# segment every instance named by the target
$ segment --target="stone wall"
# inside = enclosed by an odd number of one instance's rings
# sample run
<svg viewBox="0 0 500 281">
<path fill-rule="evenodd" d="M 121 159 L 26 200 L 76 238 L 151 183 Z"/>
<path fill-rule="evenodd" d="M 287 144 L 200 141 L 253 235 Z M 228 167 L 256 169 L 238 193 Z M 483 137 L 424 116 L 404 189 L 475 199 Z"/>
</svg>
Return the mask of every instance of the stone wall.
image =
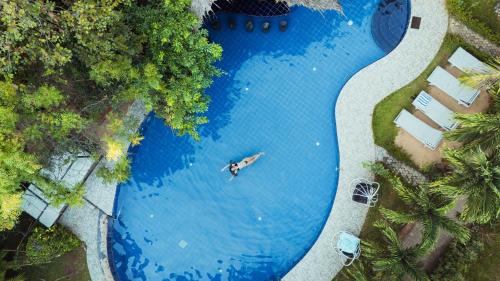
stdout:
<svg viewBox="0 0 500 281">
<path fill-rule="evenodd" d="M 463 23 L 452 17 L 450 17 L 449 24 L 449 32 L 458 35 L 464 39 L 465 41 L 474 46 L 480 50 L 485 52 L 495 57 L 500 56 L 500 47 L 494 43 L 491 42 L 480 35 L 463 24 Z"/>
</svg>

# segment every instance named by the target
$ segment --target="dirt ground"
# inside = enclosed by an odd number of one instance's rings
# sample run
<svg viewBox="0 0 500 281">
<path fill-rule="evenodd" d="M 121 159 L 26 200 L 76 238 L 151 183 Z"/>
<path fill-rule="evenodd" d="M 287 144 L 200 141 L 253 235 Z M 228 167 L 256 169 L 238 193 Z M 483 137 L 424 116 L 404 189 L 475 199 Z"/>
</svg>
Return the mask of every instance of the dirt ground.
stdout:
<svg viewBox="0 0 500 281">
<path fill-rule="evenodd" d="M 436 150 L 431 150 L 423 145 L 422 143 L 400 128 L 395 139 L 395 144 L 409 154 L 411 159 L 419 166 L 423 167 L 433 163 L 441 162 L 443 150 L 446 148 L 455 148 L 460 146 L 460 143 L 447 141 L 443 141 Z M 469 114 L 484 112 L 488 109 L 490 102 L 490 97 L 484 90 L 470 107 L 466 107 L 459 104 L 452 98 L 444 92 L 433 86 L 428 86 L 425 90 L 434 98 L 451 110 L 460 113 L 471 113 Z M 432 127 L 444 131 L 433 121 L 421 112 L 414 109 L 413 114 L 417 117 Z M 450 66 L 443 67 L 455 76 L 457 77 L 462 73 L 457 69 Z"/>
</svg>

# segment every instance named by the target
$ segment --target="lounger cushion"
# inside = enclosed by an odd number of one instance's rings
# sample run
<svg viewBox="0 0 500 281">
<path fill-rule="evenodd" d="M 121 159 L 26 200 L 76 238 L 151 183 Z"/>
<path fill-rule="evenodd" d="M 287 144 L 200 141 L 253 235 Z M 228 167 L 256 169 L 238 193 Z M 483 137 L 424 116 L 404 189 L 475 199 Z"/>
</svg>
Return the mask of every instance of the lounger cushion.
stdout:
<svg viewBox="0 0 500 281">
<path fill-rule="evenodd" d="M 451 130 L 457 127 L 457 123 L 453 118 L 454 112 L 443 105 L 438 101 L 424 91 L 421 91 L 419 95 L 415 99 L 412 104 L 419 110 L 423 112 L 427 116 L 435 122 L 441 127 L 446 130 Z"/>
<path fill-rule="evenodd" d="M 487 72 L 492 68 L 481 61 L 462 48 L 460 46 L 448 60 L 451 64 L 459 69 L 464 72 L 470 71 L 483 72 Z"/>
<path fill-rule="evenodd" d="M 431 73 L 427 80 L 430 84 L 435 86 L 449 95 L 460 103 L 466 106 L 470 106 L 479 95 L 480 91 L 461 84 L 460 81 L 451 74 L 439 66 Z"/>
<path fill-rule="evenodd" d="M 443 137 L 441 131 L 438 130 L 431 127 L 407 111 L 403 109 L 394 121 L 397 126 L 400 127 L 406 131 L 411 135 L 428 147 L 433 150 L 437 148 Z"/>
</svg>

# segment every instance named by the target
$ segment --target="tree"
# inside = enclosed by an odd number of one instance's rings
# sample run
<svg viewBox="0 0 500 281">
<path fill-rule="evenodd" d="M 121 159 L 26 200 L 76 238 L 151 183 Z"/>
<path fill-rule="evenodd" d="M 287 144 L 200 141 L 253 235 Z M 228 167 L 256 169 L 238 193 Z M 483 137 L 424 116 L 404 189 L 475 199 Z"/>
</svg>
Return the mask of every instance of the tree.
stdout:
<svg viewBox="0 0 500 281">
<path fill-rule="evenodd" d="M 56 2 L 47 1 L 14 0 L 0 2 L 0 111 L 0 201 L 2 208 L 2 228 L 11 228 L 19 212 L 19 205 L 15 199 L 22 191 L 20 184 L 24 182 L 36 183 L 55 204 L 65 203 L 78 204 L 85 190 L 81 183 L 71 188 L 46 177 L 40 172 L 45 168 L 50 168 L 52 155 L 85 151 L 95 155 L 103 155 L 116 165 L 108 165 L 98 173 L 108 181 L 125 181 L 130 169 L 126 153 L 128 141 L 138 145 L 142 137 L 136 133 L 137 123 L 125 121 L 128 106 L 138 99 L 145 103 L 147 110 L 152 110 L 179 134 L 189 134 L 198 139 L 197 127 L 208 121 L 204 115 L 210 99 L 203 91 L 211 84 L 212 77 L 221 73 L 212 64 L 221 57 L 221 47 L 207 41 L 207 32 L 199 28 L 200 22 L 190 11 L 190 0 L 152 1 L 110 0 L 83 0 Z"/>
<path fill-rule="evenodd" d="M 419 245 L 409 248 L 405 248 L 400 241 L 396 233 L 386 222 L 378 221 L 374 225 L 381 233 L 384 238 L 384 243 L 378 243 L 370 241 L 362 241 L 364 251 L 363 252 L 365 257 L 371 262 L 373 272 L 374 270 L 376 278 L 387 280 L 404 280 L 404 276 L 408 276 L 413 280 L 429 280 L 426 274 L 418 267 L 417 262 L 426 252 L 426 248 Z"/>
<path fill-rule="evenodd" d="M 43 66 L 42 72 L 51 73 L 71 60 L 71 51 L 63 46 L 67 38 L 67 34 L 64 29 L 60 27 L 54 2 L 46 1 L 12 0 L 10 1 L 1 1 L 0 6 L 0 72 L 3 76 L 12 78 L 16 72 L 20 71 L 24 67 L 39 63 Z"/>
<path fill-rule="evenodd" d="M 436 192 L 431 192 L 430 187 L 426 184 L 422 184 L 416 187 L 409 187 L 404 184 L 399 177 L 395 176 L 392 172 L 384 168 L 382 164 L 378 163 L 370 166 L 371 170 L 377 175 L 387 179 L 402 201 L 408 206 L 409 210 L 404 213 L 395 211 L 380 207 L 380 211 L 386 219 L 393 223 L 404 224 L 419 222 L 423 225 L 422 242 L 422 248 L 429 248 L 433 246 L 438 237 L 441 228 L 454 236 L 463 243 L 470 238 L 470 234 L 467 228 L 447 216 L 448 211 L 454 206 L 454 201 Z"/>
<path fill-rule="evenodd" d="M 35 228 L 28 239 L 26 246 L 26 265 L 40 264 L 47 263 L 60 256 L 80 246 L 80 240 L 66 229 L 60 226 L 54 226 L 48 229 L 41 227 Z"/>
<path fill-rule="evenodd" d="M 351 267 L 344 267 L 344 268 L 341 272 L 342 276 L 349 280 L 360 281 L 367 281 L 371 280 L 367 277 L 367 275 L 365 271 L 365 267 L 362 260 L 357 260 L 359 261 L 354 262 Z"/>
<path fill-rule="evenodd" d="M 0 193 L 0 231 L 11 229 L 13 228 L 21 212 L 20 209 L 22 201 L 22 194 L 19 192 L 12 193 L 8 193 L 4 194 Z"/>
<path fill-rule="evenodd" d="M 464 212 L 462 213 L 461 218 L 467 221 L 483 224 L 498 219 L 500 212 L 500 193 L 499 189 L 500 185 L 500 156 L 497 154 L 488 155 L 481 150 L 480 147 L 470 151 L 450 150 L 445 150 L 444 159 L 449 163 L 453 170 L 452 174 L 432 184 L 437 190 L 437 191 L 450 198 L 456 199 L 462 196 L 466 196 L 467 200 Z"/>
<path fill-rule="evenodd" d="M 13 270 L 16 268 L 15 261 L 8 261 L 5 259 L 7 254 L 7 252 L 0 252 L 0 281 L 25 281 L 24 277 L 22 275 L 18 275 L 14 277 L 7 279 L 6 276 L 8 270 Z"/>
<path fill-rule="evenodd" d="M 458 141 L 463 143 L 465 149 L 473 149 L 480 147 L 484 152 L 498 153 L 500 150 L 500 114 L 487 114 L 479 113 L 477 114 L 456 114 L 455 119 L 459 122 L 460 126 L 455 129 L 445 133 L 445 137 L 450 140 Z"/>
<path fill-rule="evenodd" d="M 219 45 L 209 43 L 207 39 L 207 31 L 199 29 L 199 20 L 194 14 L 185 12 L 190 8 L 191 0 L 176 0 L 172 1 L 149 1 L 149 5 L 137 9 L 136 15 L 142 22 L 140 29 L 145 36 L 151 63 L 144 68 L 149 77 L 154 77 L 154 83 L 148 83 L 154 88 L 154 92 L 147 97 L 147 104 L 151 104 L 155 113 L 163 118 L 165 122 L 180 134 L 188 133 L 198 140 L 197 126 L 208 122 L 207 118 L 201 115 L 208 110 L 209 97 L 203 92 L 212 82 L 211 77 L 222 74 L 219 70 L 213 66 L 214 62 L 220 59 L 222 51 Z"/>
<path fill-rule="evenodd" d="M 496 58 L 490 66 L 487 71 L 467 71 L 458 79 L 463 83 L 473 88 L 484 90 L 489 90 L 500 83 L 500 58 Z"/>
</svg>

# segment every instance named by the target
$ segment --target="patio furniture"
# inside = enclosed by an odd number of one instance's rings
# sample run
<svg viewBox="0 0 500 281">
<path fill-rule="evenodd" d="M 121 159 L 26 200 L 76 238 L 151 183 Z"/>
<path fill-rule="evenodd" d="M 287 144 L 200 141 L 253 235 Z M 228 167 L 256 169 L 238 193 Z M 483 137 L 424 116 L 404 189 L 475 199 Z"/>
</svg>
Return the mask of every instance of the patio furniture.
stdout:
<svg viewBox="0 0 500 281">
<path fill-rule="evenodd" d="M 459 103 L 469 108 L 475 100 L 480 94 L 480 90 L 474 89 L 460 83 L 460 81 L 451 74 L 438 65 L 436 68 L 427 79 L 430 84 L 437 87 L 446 93 L 453 98 Z"/>
<path fill-rule="evenodd" d="M 362 178 L 358 178 L 360 179 L 355 179 L 351 181 L 350 188 L 350 192 L 352 200 L 359 203 L 366 205 L 373 208 L 378 200 L 378 192 L 380 184 L 376 182 L 372 182 Z"/>
<path fill-rule="evenodd" d="M 360 239 L 354 235 L 348 232 L 344 231 L 339 231 L 334 237 L 335 244 L 335 248 L 342 261 L 345 266 L 349 266 L 359 257 L 361 253 L 360 244 Z"/>
<path fill-rule="evenodd" d="M 453 130 L 458 126 L 458 122 L 455 121 L 453 116 L 454 112 L 446 107 L 427 93 L 428 92 L 422 91 L 420 93 L 412 103 L 415 107 L 422 112 L 441 127 L 446 130 Z"/>
<path fill-rule="evenodd" d="M 403 129 L 422 143 L 431 150 L 435 150 L 437 148 L 443 137 L 442 132 L 438 130 L 433 128 L 422 121 L 410 113 L 406 110 L 402 110 L 393 122 L 399 127 Z"/>
<path fill-rule="evenodd" d="M 448 60 L 451 64 L 460 70 L 464 72 L 470 71 L 477 72 L 481 72 L 483 73 L 488 72 L 492 69 L 490 66 L 484 63 L 472 55 L 461 47 L 459 47 Z"/>
</svg>

